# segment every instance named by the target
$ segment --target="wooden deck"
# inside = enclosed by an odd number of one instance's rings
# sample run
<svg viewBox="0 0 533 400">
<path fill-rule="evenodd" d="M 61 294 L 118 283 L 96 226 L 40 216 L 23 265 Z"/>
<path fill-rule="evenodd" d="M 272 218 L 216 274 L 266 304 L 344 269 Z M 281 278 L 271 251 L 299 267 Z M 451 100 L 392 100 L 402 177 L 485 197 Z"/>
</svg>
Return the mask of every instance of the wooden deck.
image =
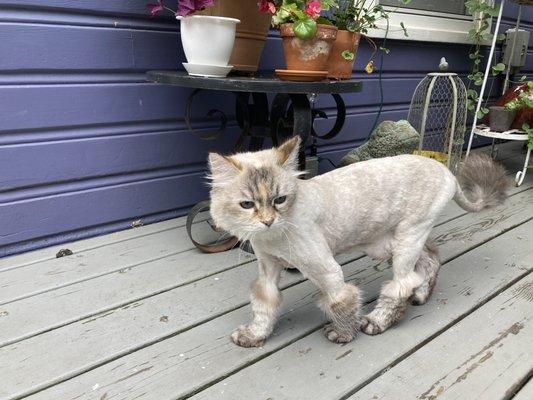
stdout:
<svg viewBox="0 0 533 400">
<path fill-rule="evenodd" d="M 287 273 L 281 278 L 285 303 L 274 336 L 260 349 L 242 349 L 229 342 L 230 331 L 249 319 L 249 285 L 256 273 L 253 256 L 237 251 L 205 256 L 193 248 L 186 235 L 182 218 L 0 260 L 0 399 L 97 399 L 101 400 L 136 399 L 161 400 L 183 398 L 245 400 L 318 399 L 502 399 L 533 400 L 533 324 L 533 170 L 520 188 L 514 188 L 505 206 L 471 215 L 450 203 L 432 233 L 440 249 L 443 265 L 434 295 L 426 306 L 410 307 L 404 321 L 383 334 L 372 338 L 363 334 L 350 344 L 336 346 L 325 339 L 321 331 L 325 318 L 315 305 L 316 289 L 299 274 Z M 372 307 L 382 283 L 390 277 L 389 267 L 356 253 L 341 257 L 347 279 L 358 283 L 364 289 L 367 309 Z M 500 157 L 514 175 L 524 161 L 519 142 L 500 147 Z M 57 259 L 55 255 L 60 248 L 69 248 L 74 254 Z M 198 230 L 206 229 L 206 223 L 198 223 Z"/>
</svg>

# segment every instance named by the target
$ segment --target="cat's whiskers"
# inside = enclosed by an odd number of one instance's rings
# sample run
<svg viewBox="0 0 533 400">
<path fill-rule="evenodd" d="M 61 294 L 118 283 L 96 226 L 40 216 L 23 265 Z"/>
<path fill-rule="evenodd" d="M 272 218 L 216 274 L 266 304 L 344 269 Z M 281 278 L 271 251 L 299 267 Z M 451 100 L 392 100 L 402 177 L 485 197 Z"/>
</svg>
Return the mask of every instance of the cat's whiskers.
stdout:
<svg viewBox="0 0 533 400">
<path fill-rule="evenodd" d="M 285 228 L 282 224 L 281 229 L 282 233 L 284 234 L 287 240 L 288 247 L 289 251 L 289 259 L 288 264 L 291 265 L 292 265 L 292 254 L 291 243 L 289 237 L 289 236 L 285 230 Z"/>
<path fill-rule="evenodd" d="M 286 224 L 291 225 L 293 227 L 298 229 L 299 228 L 298 225 L 288 220 L 283 220 L 283 223 Z"/>
</svg>

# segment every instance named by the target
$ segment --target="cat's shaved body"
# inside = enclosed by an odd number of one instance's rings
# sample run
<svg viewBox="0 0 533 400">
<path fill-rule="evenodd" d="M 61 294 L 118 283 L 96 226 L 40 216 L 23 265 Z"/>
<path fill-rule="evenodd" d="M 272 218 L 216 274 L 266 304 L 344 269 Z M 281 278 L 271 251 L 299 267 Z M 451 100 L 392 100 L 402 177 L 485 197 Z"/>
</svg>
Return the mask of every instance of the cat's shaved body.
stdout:
<svg viewBox="0 0 533 400">
<path fill-rule="evenodd" d="M 406 155 L 357 163 L 308 180 L 298 180 L 296 168 L 299 140 L 294 138 L 280 148 L 253 153 L 242 153 L 228 158 L 214 154 L 210 156 L 213 183 L 211 211 L 217 225 L 244 240 L 250 240 L 259 260 L 259 277 L 253 284 L 251 297 L 253 320 L 233 333 L 232 340 L 237 344 L 248 347 L 261 345 L 273 329 L 281 296 L 277 287 L 281 268 L 288 266 L 296 267 L 320 289 L 323 295 L 319 305 L 327 314 L 332 323 L 325 328 L 325 334 L 331 341 L 344 342 L 353 340 L 359 328 L 370 334 L 380 333 L 402 317 L 409 299 L 415 304 L 423 304 L 431 294 L 439 267 L 436 250 L 426 242 L 436 219 L 448 202 L 454 197 L 463 208 L 473 212 L 501 200 L 505 185 L 486 187 L 472 181 L 468 183 L 477 197 L 473 202 L 465 197 L 455 177 L 440 163 L 423 157 Z M 375 309 L 364 317 L 360 317 L 360 293 L 356 286 L 345 284 L 342 269 L 333 256 L 355 248 L 360 249 L 375 259 L 392 260 L 394 279 L 383 287 Z M 499 181 L 505 180 L 504 171 L 486 158 L 483 171 Z"/>
</svg>

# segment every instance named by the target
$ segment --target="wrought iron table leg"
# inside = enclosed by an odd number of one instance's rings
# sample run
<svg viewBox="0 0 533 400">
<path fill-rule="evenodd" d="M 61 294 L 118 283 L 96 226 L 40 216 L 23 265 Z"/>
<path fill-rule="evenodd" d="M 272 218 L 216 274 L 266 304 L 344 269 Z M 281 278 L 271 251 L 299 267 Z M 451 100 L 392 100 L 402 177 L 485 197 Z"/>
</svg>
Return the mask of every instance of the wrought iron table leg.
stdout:
<svg viewBox="0 0 533 400">
<path fill-rule="evenodd" d="M 234 92 L 236 99 L 236 119 L 241 130 L 241 134 L 235 146 L 235 151 L 241 151 L 245 148 L 244 143 L 249 138 L 249 143 L 247 149 L 251 151 L 256 151 L 262 149 L 264 138 L 268 136 L 269 119 L 268 100 L 266 93 L 256 93 Z M 250 103 L 250 96 L 253 101 Z"/>
<path fill-rule="evenodd" d="M 185 111 L 185 122 L 190 132 L 197 134 L 201 138 L 205 140 L 211 140 L 217 138 L 225 132 L 227 124 L 227 118 L 224 112 L 220 110 L 214 109 L 209 110 L 206 115 L 208 117 L 213 117 L 218 116 L 220 123 L 219 129 L 213 132 L 205 133 L 196 132 L 191 123 L 192 109 L 192 105 L 195 97 L 202 89 L 196 89 L 191 92 L 186 102 Z"/>
<path fill-rule="evenodd" d="M 337 94 L 331 94 L 335 102 L 336 106 L 336 117 L 334 126 L 332 127 L 330 131 L 322 135 L 318 134 L 313 127 L 312 131 L 312 135 L 315 137 L 328 140 L 333 138 L 339 134 L 343 127 L 345 122 L 346 116 L 346 109 L 344 101 L 341 95 Z M 327 118 L 327 115 L 321 111 L 313 110 L 313 121 L 316 117 Z"/>
<path fill-rule="evenodd" d="M 304 171 L 305 168 L 306 157 L 305 148 L 308 138 L 312 130 L 312 115 L 310 103 L 306 94 L 290 94 L 293 112 L 293 135 L 297 135 L 300 136 L 302 145 L 301 146 L 299 156 L 299 168 Z"/>
</svg>

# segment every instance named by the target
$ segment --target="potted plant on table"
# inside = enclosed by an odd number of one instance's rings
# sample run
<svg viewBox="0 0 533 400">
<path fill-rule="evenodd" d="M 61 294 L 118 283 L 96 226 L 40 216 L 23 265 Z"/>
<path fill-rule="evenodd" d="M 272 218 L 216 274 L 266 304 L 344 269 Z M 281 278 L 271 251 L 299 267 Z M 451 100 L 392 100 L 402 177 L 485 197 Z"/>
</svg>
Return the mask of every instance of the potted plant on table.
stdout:
<svg viewBox="0 0 533 400">
<path fill-rule="evenodd" d="M 236 26 L 240 21 L 234 18 L 202 15 L 195 15 L 195 13 L 215 4 L 215 0 L 179 0 L 177 10 L 173 10 L 165 5 L 162 0 L 158 0 L 157 4 L 146 4 L 152 16 L 162 11 L 170 11 L 181 23 L 180 31 L 182 44 L 188 62 L 183 64 L 186 70 L 192 75 L 215 77 L 222 77 L 227 75 L 234 66 L 228 65 L 234 46 L 236 31 Z"/>
<path fill-rule="evenodd" d="M 283 0 L 269 1 L 261 0 L 258 4 L 260 11 L 272 14 L 272 25 L 279 27 L 283 43 L 283 47 L 287 70 L 275 70 L 281 78 L 301 80 L 311 80 L 322 79 L 327 76 L 326 64 L 338 29 L 319 17 L 321 13 L 337 6 L 336 0 Z"/>
<path fill-rule="evenodd" d="M 214 6 L 209 7 L 199 13 L 201 15 L 221 16 L 239 19 L 241 21 L 237 26 L 235 42 L 232 54 L 229 63 L 234 66 L 233 71 L 249 72 L 248 73 L 257 71 L 264 46 L 271 23 L 271 19 L 269 15 L 260 11 L 257 6 L 258 0 L 217 0 Z"/>
<path fill-rule="evenodd" d="M 532 118 L 533 102 L 533 81 L 528 81 L 519 92 L 517 97 L 511 100 L 505 104 L 505 109 L 513 118 L 509 117 L 510 121 L 506 128 L 509 129 L 514 122 L 518 122 L 518 128 L 527 133 L 530 133 L 531 128 L 530 124 L 533 124 Z M 495 116 L 493 112 L 495 107 L 490 107 L 490 116 L 491 130 L 493 130 L 493 120 Z M 514 120 L 516 116 L 519 121 Z"/>
<path fill-rule="evenodd" d="M 338 7 L 331 12 L 326 17 L 327 21 L 339 29 L 337 36 L 329 57 L 327 65 L 328 75 L 331 78 L 342 79 L 347 79 L 351 77 L 352 72 L 360 40 L 362 36 L 366 38 L 374 49 L 374 51 L 366 68 L 367 72 L 371 73 L 373 69 L 373 57 L 377 51 L 377 47 L 373 41 L 366 36 L 370 29 L 378 29 L 378 22 L 388 20 L 390 12 L 386 10 L 382 5 L 378 4 L 368 7 L 365 6 L 366 0 L 341 0 Z M 404 4 L 408 4 L 412 0 L 397 0 Z M 401 27 L 407 37 L 407 32 L 402 22 Z M 385 51 L 389 50 L 381 48 Z"/>
</svg>

